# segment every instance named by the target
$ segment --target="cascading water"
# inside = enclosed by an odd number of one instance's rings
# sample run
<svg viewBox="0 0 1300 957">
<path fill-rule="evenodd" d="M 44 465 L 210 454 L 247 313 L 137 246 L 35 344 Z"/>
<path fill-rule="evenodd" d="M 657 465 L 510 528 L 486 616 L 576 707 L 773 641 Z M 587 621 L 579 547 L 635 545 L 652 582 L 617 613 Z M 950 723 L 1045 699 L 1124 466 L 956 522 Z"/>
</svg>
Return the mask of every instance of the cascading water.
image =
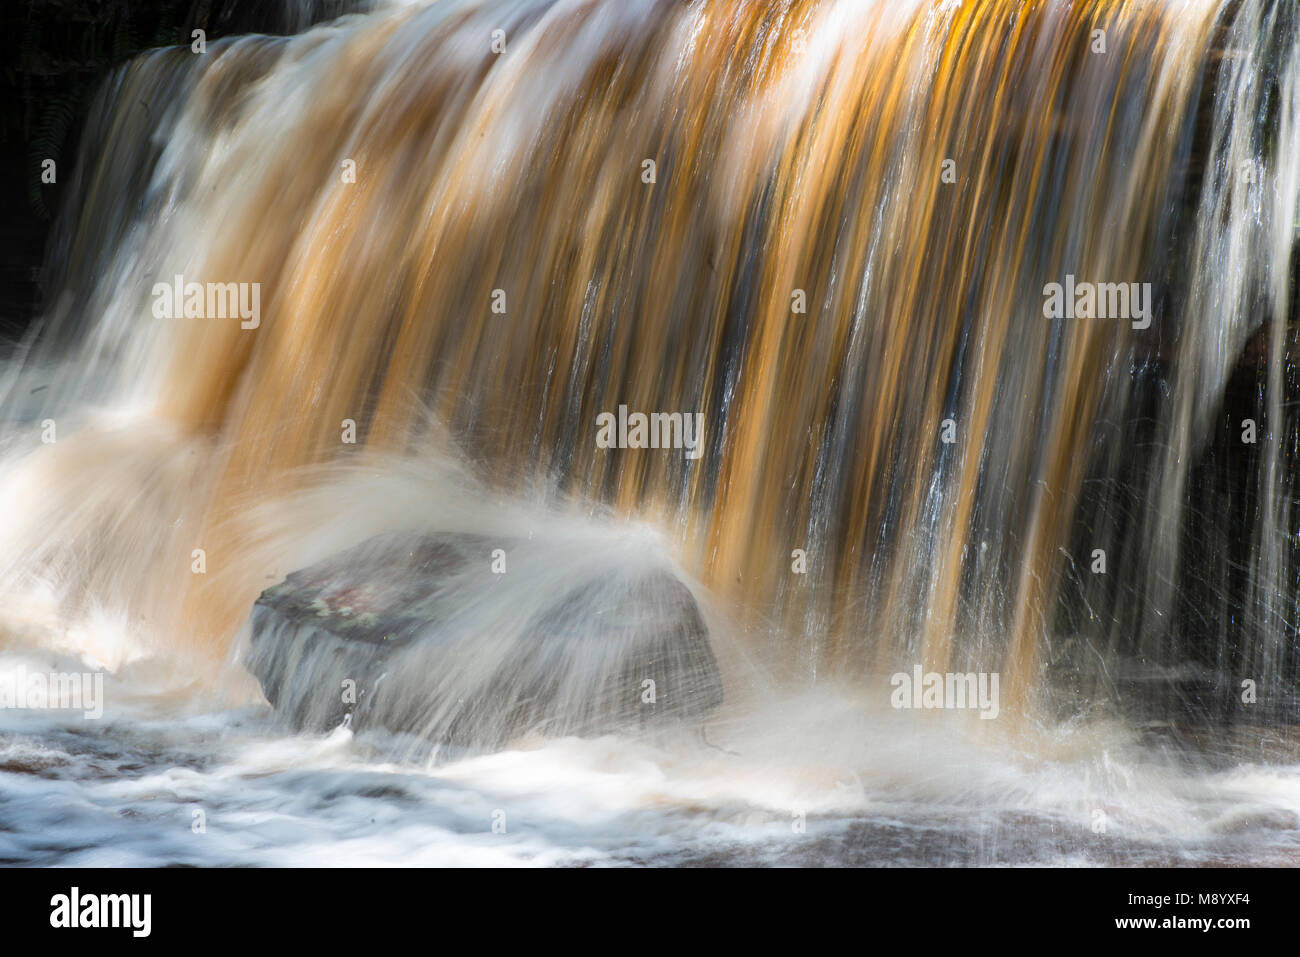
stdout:
<svg viewBox="0 0 1300 957">
<path fill-rule="evenodd" d="M 297 803 L 317 784 L 347 795 L 369 820 L 377 778 L 402 795 L 356 840 L 350 860 L 379 860 L 414 841 L 426 861 L 815 859 L 900 862 L 1293 860 L 1300 847 L 1300 770 L 1293 750 L 1300 629 L 1293 312 L 1300 199 L 1300 17 L 1292 0 L 700 0 L 439 0 L 382 6 L 285 37 L 251 36 L 143 54 L 114 72 L 99 94 L 49 263 L 47 319 L 5 370 L 0 478 L 0 662 L 108 668 L 106 739 L 83 740 L 53 718 L 0 712 L 0 772 L 13 797 L 0 810 L 2 860 L 326 862 L 351 812 L 307 813 Z M 383 736 L 289 736 L 272 724 L 240 665 L 253 601 L 290 572 L 390 531 L 542 536 L 554 565 L 518 586 L 537 596 L 632 565 L 675 568 L 704 608 L 728 695 L 707 737 L 517 739 L 501 753 L 397 765 Z M 1000 675 L 1000 718 L 891 709 L 891 674 L 913 670 Z M 105 818 L 162 790 L 181 813 L 195 802 L 233 819 L 271 810 L 280 822 L 207 844 Z M 699 452 L 600 446 L 600 419 L 621 409 L 702 416 Z M 1253 728 L 1190 752 L 1141 737 L 1125 699 L 1159 700 L 1161 719 Z M 89 810 L 66 841 L 25 838 L 49 828 L 51 782 L 75 781 Z M 533 824 L 508 842 L 479 843 L 474 822 L 507 799 Z M 230 284 L 243 313 L 185 315 L 189 282 Z M 465 695 L 468 678 L 429 667 L 430 695 Z M 790 813 L 816 815 L 815 840 L 789 845 Z M 505 625 L 498 607 L 477 625 L 497 635 Z M 99 835 L 119 835 L 113 850 L 84 851 Z M 250 799 L 232 783 L 266 778 Z M 603 821 L 574 839 L 572 820 Z"/>
</svg>

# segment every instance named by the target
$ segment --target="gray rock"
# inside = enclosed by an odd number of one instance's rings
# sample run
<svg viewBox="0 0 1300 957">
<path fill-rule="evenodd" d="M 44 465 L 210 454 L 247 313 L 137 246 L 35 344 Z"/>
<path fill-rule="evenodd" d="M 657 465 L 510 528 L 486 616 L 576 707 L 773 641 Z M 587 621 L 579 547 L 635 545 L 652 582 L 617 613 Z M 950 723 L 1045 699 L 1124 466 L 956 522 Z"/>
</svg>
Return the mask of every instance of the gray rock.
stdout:
<svg viewBox="0 0 1300 957">
<path fill-rule="evenodd" d="M 521 734 L 589 735 L 700 720 L 722 702 L 722 683 L 703 620 L 692 594 L 666 564 L 633 547 L 605 551 L 591 542 L 499 541 L 471 535 L 398 535 L 382 536 L 296 573 L 262 594 L 253 607 L 247 667 L 258 678 L 270 703 L 296 727 L 319 731 L 338 726 L 349 714 L 353 729 L 376 725 L 439 745 L 476 749 L 499 748 Z M 506 574 L 492 571 L 497 548 L 505 551 Z"/>
</svg>

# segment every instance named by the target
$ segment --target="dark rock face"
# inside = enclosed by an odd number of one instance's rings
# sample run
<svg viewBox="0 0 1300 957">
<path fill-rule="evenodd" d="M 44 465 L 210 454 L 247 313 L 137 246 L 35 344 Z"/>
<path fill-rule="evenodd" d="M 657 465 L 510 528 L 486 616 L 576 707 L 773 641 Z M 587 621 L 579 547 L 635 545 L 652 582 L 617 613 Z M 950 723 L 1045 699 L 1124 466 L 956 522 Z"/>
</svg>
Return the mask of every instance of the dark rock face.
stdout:
<svg viewBox="0 0 1300 957">
<path fill-rule="evenodd" d="M 80 220 L 86 195 L 75 183 L 91 175 L 101 154 L 112 149 L 97 133 L 107 107 L 95 99 L 96 90 L 112 84 L 111 73 L 145 49 L 174 46 L 188 55 L 194 29 L 204 29 L 208 44 L 225 37 L 254 33 L 285 35 L 301 32 L 317 23 L 375 6 L 370 0 L 301 0 L 295 3 L 269 3 L 264 0 L 6 0 L 0 7 L 0 60 L 6 67 L 0 75 L 0 138 L 7 146 L 0 154 L 0 178 L 13 188 L 0 190 L 0 322 L 0 350 L 6 338 L 20 339 L 41 308 L 51 309 L 66 284 L 83 285 L 58 267 L 42 274 L 41 266 L 51 245 L 61 253 L 73 239 L 64 233 Z M 54 184 L 42 181 L 42 160 L 55 159 L 58 173 Z M 52 220 L 61 209 L 70 212 L 63 230 L 54 230 Z M 147 168 L 136 177 L 148 182 Z"/>
<path fill-rule="evenodd" d="M 295 726 L 318 731 L 337 726 L 350 714 L 352 728 L 378 726 L 415 735 L 431 743 L 478 749 L 498 748 L 522 733 L 537 732 L 552 736 L 595 734 L 701 719 L 722 702 L 722 684 L 703 621 L 692 594 L 668 568 L 628 551 L 602 562 L 574 543 L 503 542 L 470 535 L 381 537 L 298 572 L 267 591 L 254 603 L 247 665 L 260 682 L 269 701 Z"/>
</svg>

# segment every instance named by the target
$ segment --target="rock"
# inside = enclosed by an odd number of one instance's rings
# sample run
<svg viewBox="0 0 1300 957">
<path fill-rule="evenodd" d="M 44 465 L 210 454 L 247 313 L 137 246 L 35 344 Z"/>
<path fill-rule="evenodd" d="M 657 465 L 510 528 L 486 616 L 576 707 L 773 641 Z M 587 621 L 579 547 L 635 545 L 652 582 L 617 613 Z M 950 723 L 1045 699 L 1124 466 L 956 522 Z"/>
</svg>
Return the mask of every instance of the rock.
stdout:
<svg viewBox="0 0 1300 957">
<path fill-rule="evenodd" d="M 604 549 L 589 541 L 503 541 L 472 535 L 398 535 L 380 537 L 295 573 L 260 596 L 253 607 L 247 664 L 274 707 L 299 729 L 322 730 L 338 726 L 350 714 L 353 729 L 376 725 L 439 745 L 481 749 L 499 748 L 521 734 L 590 735 L 702 719 L 722 702 L 722 684 L 704 623 L 692 594 L 666 564 L 635 548 Z"/>
</svg>

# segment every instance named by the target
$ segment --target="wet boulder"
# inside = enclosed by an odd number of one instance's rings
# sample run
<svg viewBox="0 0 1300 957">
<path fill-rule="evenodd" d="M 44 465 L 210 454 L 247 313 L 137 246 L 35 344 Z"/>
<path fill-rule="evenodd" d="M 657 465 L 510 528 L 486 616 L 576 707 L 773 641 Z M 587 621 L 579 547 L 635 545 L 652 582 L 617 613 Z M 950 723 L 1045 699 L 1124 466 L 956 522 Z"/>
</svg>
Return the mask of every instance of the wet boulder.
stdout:
<svg viewBox="0 0 1300 957">
<path fill-rule="evenodd" d="M 297 572 L 262 594 L 253 606 L 247 664 L 274 708 L 299 729 L 324 730 L 349 720 L 354 730 L 372 725 L 416 736 L 430 744 L 475 749 L 499 748 L 522 734 L 588 735 L 700 721 L 721 703 L 723 685 L 695 597 L 666 563 L 644 548 L 583 539 L 505 541 L 467 534 L 382 536 Z"/>
</svg>

